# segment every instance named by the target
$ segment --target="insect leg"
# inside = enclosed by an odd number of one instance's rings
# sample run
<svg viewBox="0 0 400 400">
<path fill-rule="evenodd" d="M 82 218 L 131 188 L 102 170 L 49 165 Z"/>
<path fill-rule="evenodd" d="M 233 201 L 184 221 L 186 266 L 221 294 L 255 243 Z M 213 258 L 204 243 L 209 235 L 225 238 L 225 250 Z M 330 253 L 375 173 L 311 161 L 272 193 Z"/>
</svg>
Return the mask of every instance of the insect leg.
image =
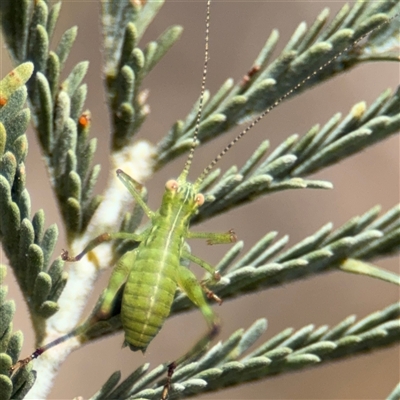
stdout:
<svg viewBox="0 0 400 400">
<path fill-rule="evenodd" d="M 234 243 L 237 239 L 236 235 L 233 229 L 232 229 L 227 232 L 223 233 L 203 232 L 188 232 L 187 238 L 190 239 L 207 239 L 207 244 L 211 245 L 216 244 Z"/>
<path fill-rule="evenodd" d="M 164 386 L 162 394 L 161 400 L 166 400 L 171 386 L 171 382 L 174 371 L 177 366 L 194 357 L 200 353 L 219 332 L 220 328 L 220 320 L 206 301 L 203 294 L 203 290 L 201 285 L 197 280 L 196 276 L 187 268 L 185 266 L 179 265 L 177 273 L 177 283 L 195 305 L 199 307 L 206 320 L 209 329 L 204 336 L 200 338 L 193 348 L 177 360 L 168 366 L 168 372 L 167 381 Z"/>
<path fill-rule="evenodd" d="M 18 371 L 19 369 L 23 368 L 27 365 L 33 360 L 37 358 L 46 351 L 58 345 L 59 344 L 64 342 L 73 337 L 78 335 L 84 331 L 81 325 L 75 329 L 67 334 L 58 338 L 55 340 L 41 347 L 36 349 L 31 355 L 24 359 L 18 360 L 15 364 L 10 367 L 9 371 L 12 375 Z"/>
<path fill-rule="evenodd" d="M 46 351 L 66 341 L 71 338 L 84 334 L 96 321 L 105 320 L 111 315 L 117 298 L 117 293 L 125 282 L 136 257 L 137 249 L 126 253 L 120 258 L 112 273 L 108 286 L 103 292 L 99 304 L 91 315 L 87 320 L 67 334 L 62 336 L 51 342 L 37 349 L 27 358 L 18 361 L 9 369 L 12 374 L 19 369 L 24 367 L 32 361 L 37 358 Z"/>
<path fill-rule="evenodd" d="M 196 355 L 200 351 L 204 348 L 204 346 L 218 334 L 220 325 L 219 319 L 214 312 L 205 299 L 203 294 L 203 290 L 201 285 L 192 271 L 185 267 L 180 265 L 178 269 L 177 278 L 177 283 L 180 287 L 194 304 L 199 307 L 209 327 L 209 331 L 199 340 L 191 351 L 179 359 L 176 363 L 178 365 L 186 359 Z"/>
<path fill-rule="evenodd" d="M 120 169 L 116 171 L 118 177 L 132 195 L 137 203 L 141 206 L 146 215 L 151 219 L 155 214 L 147 205 L 143 199 L 140 191 L 143 187 L 143 185 L 136 181 L 131 177 Z"/>
<path fill-rule="evenodd" d="M 220 280 L 220 274 L 215 269 L 215 268 L 205 261 L 197 257 L 185 250 L 183 251 L 182 252 L 182 258 L 187 259 L 195 263 L 203 268 L 212 275 L 214 281 L 216 282 Z"/>
<path fill-rule="evenodd" d="M 203 280 L 200 283 L 201 288 L 206 294 L 207 298 L 215 300 L 220 305 L 222 304 L 222 300 L 209 289 L 208 289 L 205 284 L 218 282 L 221 278 L 219 272 L 215 270 L 216 269 L 203 260 L 197 257 L 186 251 L 183 250 L 182 257 L 187 259 L 197 264 L 203 268 L 211 274 L 211 278 Z"/>
<path fill-rule="evenodd" d="M 138 242 L 142 241 L 145 235 L 140 235 L 127 232 L 119 232 L 117 233 L 104 233 L 98 236 L 89 242 L 82 252 L 77 255 L 73 257 L 69 256 L 68 251 L 64 250 L 62 251 L 61 258 L 65 261 L 71 262 L 75 262 L 81 260 L 83 256 L 92 250 L 99 245 L 103 243 L 118 239 L 127 239 Z"/>
<path fill-rule="evenodd" d="M 95 311 L 94 316 L 92 320 L 105 320 L 112 314 L 112 310 L 116 300 L 118 292 L 127 279 L 132 266 L 136 260 L 137 250 L 133 250 L 125 253 L 118 261 L 112 272 L 107 288 L 103 291 L 102 298 L 99 307 Z"/>
</svg>

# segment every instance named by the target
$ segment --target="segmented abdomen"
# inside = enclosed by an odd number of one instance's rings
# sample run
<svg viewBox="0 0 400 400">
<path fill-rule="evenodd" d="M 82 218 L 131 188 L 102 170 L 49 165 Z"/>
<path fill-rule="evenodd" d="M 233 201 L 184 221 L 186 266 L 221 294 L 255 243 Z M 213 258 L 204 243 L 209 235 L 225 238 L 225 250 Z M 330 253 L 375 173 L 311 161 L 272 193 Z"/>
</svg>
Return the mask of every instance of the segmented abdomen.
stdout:
<svg viewBox="0 0 400 400">
<path fill-rule="evenodd" d="M 125 286 L 122 303 L 121 316 L 122 323 L 125 333 L 125 340 L 132 350 L 140 350 L 145 351 L 149 343 L 161 328 L 170 311 L 176 288 L 176 278 L 175 280 L 176 267 L 179 262 L 179 246 L 172 251 L 167 251 L 165 245 L 160 249 L 158 240 L 139 247 L 138 254 Z"/>
</svg>

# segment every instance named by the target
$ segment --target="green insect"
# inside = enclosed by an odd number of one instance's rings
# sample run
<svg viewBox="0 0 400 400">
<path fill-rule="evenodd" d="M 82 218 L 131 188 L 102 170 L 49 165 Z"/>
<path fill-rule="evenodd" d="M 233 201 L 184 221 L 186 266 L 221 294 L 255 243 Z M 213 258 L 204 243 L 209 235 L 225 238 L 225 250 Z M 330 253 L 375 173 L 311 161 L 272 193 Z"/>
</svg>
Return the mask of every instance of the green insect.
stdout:
<svg viewBox="0 0 400 400">
<path fill-rule="evenodd" d="M 143 353 L 162 327 L 170 312 L 177 287 L 179 287 L 201 311 L 208 325 L 208 331 L 196 344 L 191 351 L 169 365 L 167 382 L 164 387 L 161 399 L 166 400 L 171 384 L 171 377 L 177 365 L 199 353 L 219 332 L 220 325 L 219 318 L 207 302 L 207 298 L 212 299 L 221 304 L 222 300 L 206 286 L 220 280 L 220 274 L 208 263 L 190 253 L 186 239 L 206 239 L 208 244 L 235 243 L 236 236 L 233 230 L 223 233 L 195 232 L 190 231 L 190 221 L 204 202 L 204 196 L 198 191 L 202 183 L 215 165 L 244 135 L 268 113 L 318 72 L 315 72 L 278 99 L 222 150 L 219 154 L 204 170 L 194 184 L 188 182 L 187 178 L 194 154 L 201 117 L 208 58 L 209 17 L 211 0 L 207 1 L 205 59 L 199 108 L 192 146 L 183 170 L 177 180 L 169 180 L 166 184 L 160 208 L 155 212 L 150 209 L 142 198 L 140 184 L 121 170 L 117 170 L 118 177 L 150 220 L 149 227 L 139 234 L 125 232 L 105 233 L 92 240 L 81 253 L 71 258 L 66 250 L 61 255 L 65 261 L 73 262 L 79 260 L 99 244 L 118 239 L 126 239 L 140 243 L 138 247 L 125 253 L 116 264 L 107 287 L 103 292 L 100 304 L 85 323 L 68 334 L 36 350 L 32 355 L 13 366 L 14 370 L 27 364 L 49 349 L 79 334 L 99 320 L 106 320 L 111 316 L 118 295 L 122 289 L 121 318 L 126 344 L 134 351 L 141 350 Z M 190 261 L 204 268 L 212 277 L 199 283 L 195 276 L 186 266 L 182 265 L 183 260 Z M 243 79 L 243 86 L 257 71 L 255 66 Z M 321 67 L 322 70 L 342 53 L 342 51 Z M 353 43 L 352 47 L 364 38 L 367 34 Z"/>
<path fill-rule="evenodd" d="M 121 309 L 121 319 L 125 337 L 125 343 L 134 351 L 140 350 L 144 352 L 163 325 L 169 315 L 177 286 L 199 307 L 209 326 L 209 333 L 200 340 L 199 348 L 219 331 L 218 318 L 206 300 L 204 294 L 220 303 L 222 302 L 213 292 L 206 287 L 207 282 L 214 282 L 220 279 L 219 273 L 208 263 L 190 253 L 185 239 L 207 239 L 208 244 L 233 243 L 237 238 L 232 230 L 225 233 L 206 233 L 190 232 L 189 227 L 190 221 L 204 202 L 204 197 L 199 191 L 199 187 L 215 163 L 208 167 L 194 184 L 186 182 L 194 152 L 202 108 L 201 104 L 198 113 L 197 129 L 194 135 L 192 147 L 184 168 L 177 180 L 169 180 L 166 184 L 160 208 L 154 213 L 143 200 L 140 191 L 141 185 L 121 170 L 117 170 L 117 175 L 150 220 L 150 226 L 141 234 L 120 232 L 111 234 L 105 233 L 91 241 L 81 253 L 74 257 L 69 257 L 67 252 L 63 252 L 62 257 L 65 261 L 78 261 L 87 253 L 100 243 L 117 239 L 127 239 L 140 243 L 136 249 L 126 252 L 117 262 L 107 287 L 103 294 L 103 301 L 96 314 L 98 319 L 106 319 L 110 316 L 117 294 L 124 284 Z M 185 266 L 181 265 L 182 260 L 191 261 L 199 265 L 212 275 L 208 281 L 199 282 L 193 273 Z M 202 86 L 202 98 L 205 90 L 205 78 L 208 52 L 206 44 L 204 72 Z M 206 23 L 206 35 L 208 38 L 210 0 L 209 2 Z"/>
<path fill-rule="evenodd" d="M 78 256 L 70 257 L 67 251 L 63 251 L 62 256 L 63 260 L 70 262 L 78 261 L 99 244 L 118 239 L 126 239 L 140 243 L 136 249 L 126 252 L 118 261 L 114 269 L 107 287 L 103 292 L 100 305 L 86 322 L 68 334 L 36 350 L 32 355 L 13 366 L 12 371 L 25 365 L 51 348 L 83 332 L 97 321 L 110 319 L 119 292 L 124 285 L 121 306 L 121 320 L 125 338 L 124 342 L 132 350 L 145 352 L 149 344 L 162 327 L 170 312 L 177 285 L 201 311 L 209 328 L 207 332 L 198 342 L 191 351 L 169 366 L 167 382 L 162 395 L 162 400 L 167 398 L 171 377 L 176 366 L 182 361 L 196 354 L 219 332 L 219 319 L 205 298 L 212 299 L 221 304 L 222 300 L 207 287 L 207 283 L 213 283 L 220 280 L 220 274 L 207 262 L 191 254 L 186 239 L 206 239 L 208 244 L 232 243 L 236 241 L 236 236 L 233 230 L 223 233 L 193 232 L 189 230 L 190 221 L 204 202 L 204 197 L 199 191 L 199 187 L 212 168 L 234 143 L 233 141 L 203 172 L 194 184 L 186 181 L 194 153 L 202 110 L 202 100 L 204 96 L 207 65 L 210 4 L 209 0 L 207 4 L 205 59 L 201 97 L 193 143 L 184 168 L 177 180 L 168 180 L 160 207 L 156 212 L 152 211 L 142 199 L 140 184 L 121 170 L 117 170 L 117 175 L 150 220 L 150 227 L 140 234 L 123 232 L 102 234 L 91 241 Z M 211 274 L 210 279 L 199 282 L 196 277 L 186 266 L 182 265 L 182 260 L 194 262 Z"/>
</svg>

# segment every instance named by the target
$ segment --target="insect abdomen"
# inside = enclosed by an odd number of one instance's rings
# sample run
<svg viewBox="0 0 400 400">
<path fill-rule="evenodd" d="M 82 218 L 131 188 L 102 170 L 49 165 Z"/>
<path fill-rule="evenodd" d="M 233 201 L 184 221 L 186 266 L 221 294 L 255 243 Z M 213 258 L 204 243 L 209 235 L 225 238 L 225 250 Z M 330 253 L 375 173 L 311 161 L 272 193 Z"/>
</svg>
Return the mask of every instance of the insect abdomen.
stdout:
<svg viewBox="0 0 400 400">
<path fill-rule="evenodd" d="M 144 352 L 151 341 L 161 328 L 165 320 L 169 315 L 176 288 L 175 273 L 179 260 L 175 252 L 164 252 L 154 248 L 155 246 L 148 246 L 139 249 L 138 256 L 131 271 L 124 290 L 124 294 L 122 302 L 121 319 L 125 334 L 125 341 L 130 347 L 132 351 L 140 350 Z"/>
</svg>

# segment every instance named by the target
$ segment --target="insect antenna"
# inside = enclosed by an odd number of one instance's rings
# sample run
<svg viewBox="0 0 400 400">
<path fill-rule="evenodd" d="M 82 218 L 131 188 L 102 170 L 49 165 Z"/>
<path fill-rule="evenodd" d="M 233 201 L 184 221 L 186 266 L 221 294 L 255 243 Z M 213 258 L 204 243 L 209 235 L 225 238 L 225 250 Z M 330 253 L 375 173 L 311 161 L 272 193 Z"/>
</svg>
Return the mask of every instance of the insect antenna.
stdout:
<svg viewBox="0 0 400 400">
<path fill-rule="evenodd" d="M 280 97 L 270 106 L 253 120 L 249 125 L 232 140 L 211 162 L 203 171 L 196 181 L 194 185 L 198 187 L 214 167 L 231 148 L 241 139 L 258 123 L 284 100 L 293 94 L 307 82 L 343 54 L 353 48 L 370 34 L 384 25 L 390 23 L 391 20 L 397 17 L 397 13 L 395 16 L 373 28 L 361 36 L 318 68 L 305 78 Z M 192 150 L 194 150 L 193 146 Z"/>
<path fill-rule="evenodd" d="M 206 80 L 207 72 L 209 48 L 209 41 L 210 19 L 210 6 L 211 0 L 208 0 L 207 3 L 206 18 L 205 41 L 204 61 L 202 78 L 200 98 L 199 101 L 199 107 L 198 109 L 192 145 L 190 149 L 189 154 L 184 166 L 183 170 L 178 179 L 179 180 L 186 180 L 194 155 L 195 148 L 197 144 L 197 139 L 199 131 L 199 127 L 202 113 Z"/>
</svg>

